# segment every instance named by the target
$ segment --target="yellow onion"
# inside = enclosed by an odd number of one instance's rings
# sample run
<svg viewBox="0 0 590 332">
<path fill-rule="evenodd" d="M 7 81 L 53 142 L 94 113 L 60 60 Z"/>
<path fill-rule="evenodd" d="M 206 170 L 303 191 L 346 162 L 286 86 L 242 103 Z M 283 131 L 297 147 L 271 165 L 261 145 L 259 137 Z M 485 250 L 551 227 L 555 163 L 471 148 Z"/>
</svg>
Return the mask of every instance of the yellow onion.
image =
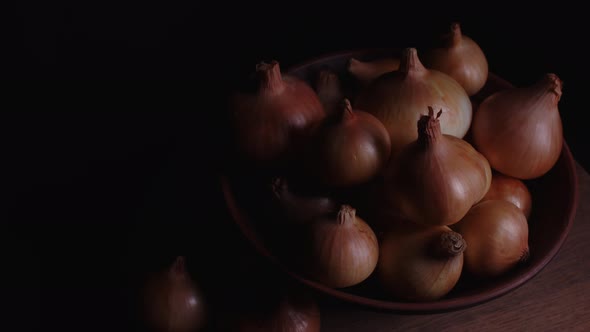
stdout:
<svg viewBox="0 0 590 332">
<path fill-rule="evenodd" d="M 424 63 L 428 68 L 435 69 L 447 74 L 456 80 L 465 90 L 470 97 L 480 91 L 487 81 L 488 73 L 488 62 L 483 52 L 477 43 L 461 32 L 461 28 L 459 23 L 453 23 L 450 29 L 450 33 L 444 36 L 443 41 L 444 45 L 442 47 L 434 48 L 426 52 L 424 58 Z"/>
<path fill-rule="evenodd" d="M 497 172 L 493 172 L 491 185 L 490 188 L 482 200 L 482 201 L 491 200 L 504 200 L 513 204 L 523 211 L 524 215 L 528 218 L 530 215 L 532 207 L 532 199 L 531 194 L 526 185 L 522 181 L 512 177 L 507 176 Z"/>
<path fill-rule="evenodd" d="M 305 264 L 311 277 L 327 286 L 337 288 L 352 286 L 363 281 L 371 275 L 377 264 L 379 251 L 377 238 L 371 228 L 360 218 L 356 216 L 356 210 L 348 205 L 343 205 L 335 218 L 323 218 L 316 221 L 311 227 L 308 240 L 303 244 L 308 247 Z"/>
<path fill-rule="evenodd" d="M 380 243 L 380 256 L 377 271 L 378 277 L 385 290 L 396 298 L 409 301 L 430 301 L 438 299 L 446 295 L 457 283 L 462 272 L 464 258 L 463 252 L 467 246 L 466 241 L 457 233 L 445 226 L 426 227 L 409 224 L 391 230 L 385 233 Z"/>
<path fill-rule="evenodd" d="M 453 78 L 439 71 L 426 69 L 420 61 L 415 48 L 407 48 L 402 54 L 401 62 L 399 70 L 381 76 L 370 83 L 360 94 L 355 103 L 355 108 L 361 109 L 374 115 L 383 122 L 391 137 L 392 156 L 396 156 L 403 147 L 417 139 L 416 124 L 423 112 L 430 106 L 443 111 L 444 115 L 441 122 L 442 133 L 460 138 L 464 137 L 468 130 L 472 119 L 472 107 L 470 99 L 465 91 Z"/>
<path fill-rule="evenodd" d="M 562 94 L 562 81 L 554 74 L 546 74 L 543 79 L 529 87 L 504 90 L 491 95 L 482 102 L 475 115 L 472 128 L 472 139 L 476 147 L 488 160 L 492 168 L 506 175 L 521 179 L 532 179 L 542 176 L 552 168 L 559 158 L 563 144 L 562 124 L 558 108 L 558 103 Z"/>
<path fill-rule="evenodd" d="M 528 233 L 528 224 L 525 216 L 515 205 L 503 200 L 489 200 L 480 203 L 473 207 L 465 217 L 453 227 L 456 231 L 460 233 L 469 244 L 469 248 L 465 251 L 465 267 L 472 275 L 482 278 L 496 277 L 507 272 L 521 262 L 529 258 Z"/>
<path fill-rule="evenodd" d="M 429 106 L 429 115 L 422 116 L 418 122 L 418 139 L 409 145 L 401 152 L 397 161 L 390 164 L 385 172 L 386 178 L 383 209 L 392 209 L 396 211 L 399 217 L 416 223 L 428 225 L 449 225 L 457 222 L 464 217 L 471 207 L 482 199 L 490 187 L 492 175 L 490 167 L 486 159 L 467 142 L 453 136 L 441 134 L 439 119 L 441 112 L 435 117 L 433 109 Z"/>
</svg>

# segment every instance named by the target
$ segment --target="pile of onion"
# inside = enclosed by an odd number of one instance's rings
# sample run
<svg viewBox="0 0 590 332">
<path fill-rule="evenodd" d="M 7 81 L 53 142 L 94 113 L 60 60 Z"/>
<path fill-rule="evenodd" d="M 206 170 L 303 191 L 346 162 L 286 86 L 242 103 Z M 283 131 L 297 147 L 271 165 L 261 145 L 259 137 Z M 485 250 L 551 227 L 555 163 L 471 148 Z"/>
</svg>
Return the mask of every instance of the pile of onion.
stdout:
<svg viewBox="0 0 590 332">
<path fill-rule="evenodd" d="M 529 218 L 533 205 L 533 198 L 525 180 L 537 178 L 547 173 L 557 162 L 563 145 L 562 127 L 558 107 L 563 82 L 554 74 L 548 74 L 534 85 L 503 90 L 485 97 L 482 89 L 488 78 L 488 61 L 478 44 L 463 34 L 458 23 L 454 23 L 442 46 L 425 51 L 423 66 L 414 47 L 404 49 L 399 60 L 393 57 L 362 61 L 351 57 L 344 73 L 316 67 L 317 72 L 305 72 L 315 90 L 302 81 L 281 73 L 276 62 L 258 65 L 259 88 L 256 94 L 240 94 L 233 107 L 239 150 L 250 159 L 263 164 L 286 159 L 297 172 L 272 173 L 270 190 L 271 204 L 261 206 L 273 212 L 265 225 L 273 238 L 263 242 L 286 250 L 287 265 L 311 280 L 331 288 L 344 288 L 377 281 L 392 299 L 415 302 L 436 300 L 448 295 L 463 276 L 475 282 L 506 275 L 529 257 Z M 311 321 L 312 330 L 319 326 L 313 305 L 297 309 L 289 295 L 274 303 L 273 319 L 256 319 L 243 324 L 251 330 L 290 330 L 281 326 L 293 324 L 292 330 L 307 330 L 295 321 Z M 470 96 L 482 101 L 473 114 Z M 469 143 L 463 138 L 470 131 Z"/>
</svg>

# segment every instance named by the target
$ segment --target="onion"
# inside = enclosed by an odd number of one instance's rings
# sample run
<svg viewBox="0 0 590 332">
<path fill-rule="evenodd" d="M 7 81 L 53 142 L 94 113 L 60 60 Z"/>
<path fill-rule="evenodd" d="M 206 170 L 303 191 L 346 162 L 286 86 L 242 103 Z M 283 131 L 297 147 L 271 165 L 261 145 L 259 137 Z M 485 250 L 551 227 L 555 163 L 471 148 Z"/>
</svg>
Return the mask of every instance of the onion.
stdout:
<svg viewBox="0 0 590 332">
<path fill-rule="evenodd" d="M 492 168 L 506 175 L 521 179 L 531 179 L 540 177 L 550 170 L 556 163 L 560 155 L 563 144 L 562 124 L 558 108 L 558 103 L 562 94 L 562 81 L 554 74 L 546 74 L 543 79 L 531 86 L 523 88 L 514 88 L 498 92 L 490 96 L 483 101 L 475 115 L 472 129 L 473 141 L 476 147 L 488 160 Z"/>
<path fill-rule="evenodd" d="M 231 331 L 242 332 L 320 332 L 320 312 L 318 306 L 308 292 L 299 288 L 291 287 L 287 289 L 279 289 L 272 293 L 269 291 L 257 294 L 248 308 L 240 315 Z"/>
<path fill-rule="evenodd" d="M 400 59 L 398 58 L 389 57 L 365 62 L 352 58 L 349 61 L 347 68 L 349 72 L 363 84 L 367 84 L 382 75 L 386 73 L 392 72 L 398 70 L 400 66 Z"/>
<path fill-rule="evenodd" d="M 305 138 L 309 136 L 311 131 L 324 119 L 325 113 L 316 93 L 313 89 L 304 82 L 292 76 L 282 76 L 278 62 L 274 61 L 270 63 L 261 63 L 257 65 L 256 70 L 258 81 L 258 93 L 247 93 L 243 92 L 235 94 L 232 101 L 233 121 L 238 150 L 245 158 L 256 163 L 265 165 L 278 160 L 284 159 L 304 143 Z"/>
<path fill-rule="evenodd" d="M 462 235 L 469 245 L 465 253 L 465 267 L 472 275 L 484 278 L 489 277 L 496 277 L 507 272 L 521 261 L 525 260 L 529 257 L 528 234 L 528 224 L 525 216 L 515 205 L 503 200 L 488 200 L 480 203 L 473 207 L 465 217 L 453 227 L 457 231 Z"/>
<path fill-rule="evenodd" d="M 521 181 L 515 178 L 510 177 L 497 172 L 493 172 L 491 185 L 490 188 L 482 200 L 482 201 L 489 200 L 505 200 L 513 204 L 523 211 L 524 215 L 528 218 L 530 216 L 532 205 L 532 198 L 530 192 L 525 184 Z"/>
<path fill-rule="evenodd" d="M 328 124 L 319 131 L 319 135 L 312 147 L 313 155 L 309 158 L 311 171 L 321 183 L 336 187 L 346 187 L 366 183 L 382 170 L 389 159 L 390 149 L 390 140 L 387 131 L 379 120 L 369 113 L 353 109 L 349 101 L 345 99 L 340 105 L 340 117 L 333 123 Z"/>
<path fill-rule="evenodd" d="M 385 233 L 380 243 L 380 257 L 377 269 L 377 274 L 384 289 L 398 299 L 410 301 L 430 301 L 438 299 L 446 295 L 457 283 L 461 275 L 463 264 L 463 252 L 467 245 L 465 240 L 457 233 L 445 226 L 424 227 L 412 224 L 408 224 Z"/>
<path fill-rule="evenodd" d="M 441 134 L 439 118 L 442 112 L 439 112 L 435 118 L 433 109 L 429 106 L 429 115 L 423 115 L 418 123 L 418 139 L 403 150 L 396 163 L 390 163 L 385 173 L 386 179 L 383 209 L 394 209 L 400 218 L 427 225 L 448 225 L 458 222 L 469 210 L 474 204 L 482 199 L 490 187 L 492 175 L 490 167 L 485 158 L 468 143 L 453 136 Z"/>
<path fill-rule="evenodd" d="M 361 92 L 355 104 L 356 108 L 366 111 L 374 115 L 383 122 L 390 135 L 392 148 L 392 156 L 396 156 L 403 147 L 417 139 L 416 124 L 422 113 L 429 106 L 443 110 L 444 115 L 441 125 L 442 133 L 461 138 L 466 134 L 471 123 L 472 115 L 471 103 L 465 91 L 454 79 L 439 71 L 426 69 L 420 61 L 415 48 L 407 48 L 402 54 L 400 69 L 383 75 L 376 79 Z"/>
<path fill-rule="evenodd" d="M 343 205 L 338 213 L 337 218 L 322 218 L 310 226 L 309 241 L 303 242 L 308 248 L 305 261 L 309 276 L 329 287 L 340 288 L 355 285 L 365 280 L 373 271 L 377 265 L 378 255 L 378 241 L 372 229 L 360 218 L 356 216 L 356 210 L 348 205 Z"/>
<path fill-rule="evenodd" d="M 435 69 L 447 74 L 456 80 L 465 90 L 470 97 L 480 91 L 487 81 L 488 73 L 488 63 L 484 54 L 479 45 L 470 38 L 462 34 L 459 23 L 453 23 L 450 29 L 450 33 L 444 36 L 443 47 L 431 49 L 425 53 L 424 59 L 424 63 L 428 68 Z"/>
<path fill-rule="evenodd" d="M 206 316 L 205 305 L 201 292 L 192 281 L 186 269 L 184 257 L 177 257 L 171 268 L 163 273 L 157 274 L 148 281 L 145 291 L 145 316 L 151 327 L 158 331 L 174 332 L 195 331 L 201 329 L 204 325 Z"/>
<path fill-rule="evenodd" d="M 319 72 L 316 83 L 316 90 L 320 101 L 329 117 L 339 112 L 341 102 L 344 97 L 340 81 L 336 73 L 326 69 L 324 69 Z"/>
<path fill-rule="evenodd" d="M 281 177 L 277 177 L 273 179 L 272 190 L 274 198 L 279 210 L 279 215 L 292 224 L 303 224 L 308 223 L 318 218 L 331 214 L 336 213 L 339 208 L 332 198 L 325 196 L 308 196 L 299 194 L 292 192 L 286 179 Z"/>
</svg>

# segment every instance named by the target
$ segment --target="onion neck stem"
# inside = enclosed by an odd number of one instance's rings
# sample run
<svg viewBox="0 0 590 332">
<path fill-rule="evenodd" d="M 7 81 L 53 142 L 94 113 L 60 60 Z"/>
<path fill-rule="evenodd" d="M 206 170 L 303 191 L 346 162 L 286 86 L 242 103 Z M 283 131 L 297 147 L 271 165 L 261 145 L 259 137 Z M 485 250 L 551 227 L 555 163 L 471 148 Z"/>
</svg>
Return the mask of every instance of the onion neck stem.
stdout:
<svg viewBox="0 0 590 332">
<path fill-rule="evenodd" d="M 337 215 L 337 222 L 339 225 L 343 225 L 351 222 L 355 219 L 356 215 L 356 210 L 350 206 L 348 205 L 342 205 Z"/>
<path fill-rule="evenodd" d="M 461 42 L 462 38 L 462 34 L 460 26 L 460 24 L 456 22 L 452 23 L 450 28 L 450 32 L 446 40 L 446 46 L 450 48 L 458 46 Z"/>
<path fill-rule="evenodd" d="M 418 122 L 418 141 L 421 145 L 426 146 L 430 145 L 439 140 L 442 135 L 441 131 L 439 118 L 442 113 L 442 108 L 437 114 L 435 118 L 434 113 L 433 107 L 428 106 L 429 114 L 421 116 Z"/>
<path fill-rule="evenodd" d="M 170 270 L 170 275 L 177 278 L 182 277 L 186 275 L 186 261 L 184 256 L 181 256 L 177 257 L 172 266 Z"/>
<path fill-rule="evenodd" d="M 433 253 L 435 257 L 445 258 L 449 258 L 457 256 L 464 252 L 467 246 L 466 242 L 459 233 L 452 231 L 446 231 L 439 235 L 433 245 Z"/>
<path fill-rule="evenodd" d="M 416 75 L 425 73 L 426 69 L 421 62 L 418 57 L 416 48 L 406 48 L 403 52 L 401 57 L 399 71 L 407 75 Z"/>
<path fill-rule="evenodd" d="M 279 64 L 277 61 L 271 61 L 270 63 L 262 62 L 256 65 L 256 69 L 257 75 L 259 79 L 260 88 L 265 91 L 272 93 L 279 93 L 284 89 L 284 85 Z"/>
<path fill-rule="evenodd" d="M 542 92 L 547 94 L 554 98 L 555 103 L 559 102 L 562 95 L 562 89 L 563 83 L 556 74 L 548 73 L 541 79 L 537 85 L 537 88 L 541 90 Z"/>
<path fill-rule="evenodd" d="M 344 121 L 349 120 L 355 117 L 355 115 L 352 107 L 350 102 L 346 97 L 342 102 L 342 120 Z"/>
</svg>

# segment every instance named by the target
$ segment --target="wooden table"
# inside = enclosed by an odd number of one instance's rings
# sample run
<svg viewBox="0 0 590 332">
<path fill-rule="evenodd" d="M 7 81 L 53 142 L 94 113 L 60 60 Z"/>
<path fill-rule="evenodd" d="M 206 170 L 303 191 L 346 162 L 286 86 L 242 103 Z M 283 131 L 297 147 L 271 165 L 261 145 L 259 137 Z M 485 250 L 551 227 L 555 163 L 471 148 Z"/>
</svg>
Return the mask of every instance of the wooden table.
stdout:
<svg viewBox="0 0 590 332">
<path fill-rule="evenodd" d="M 575 221 L 566 241 L 554 259 L 537 275 L 522 286 L 497 299 L 469 308 L 445 313 L 424 315 L 398 314 L 386 312 L 378 312 L 326 299 L 320 299 L 322 318 L 322 331 L 426 331 L 590 331 L 590 207 L 587 203 L 590 199 L 590 175 L 577 164 L 577 172 L 579 184 L 579 202 Z"/>
</svg>

